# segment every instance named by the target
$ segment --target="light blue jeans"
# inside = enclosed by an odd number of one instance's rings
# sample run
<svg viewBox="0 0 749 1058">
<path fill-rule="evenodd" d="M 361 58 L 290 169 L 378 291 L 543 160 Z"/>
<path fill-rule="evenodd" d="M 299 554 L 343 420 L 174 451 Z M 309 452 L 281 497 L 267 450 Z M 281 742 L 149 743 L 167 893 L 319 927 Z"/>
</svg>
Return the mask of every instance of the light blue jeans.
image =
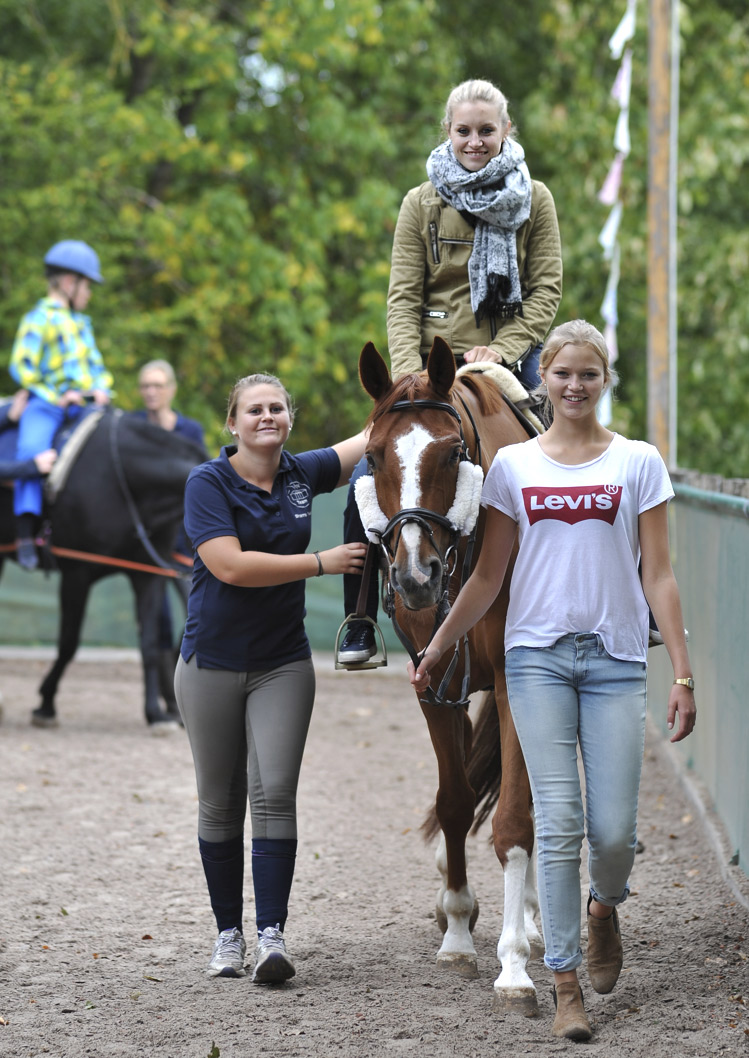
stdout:
<svg viewBox="0 0 749 1058">
<path fill-rule="evenodd" d="M 588 838 L 590 891 L 596 900 L 612 907 L 624 901 L 629 893 L 628 879 L 635 857 L 638 796 L 644 746 L 646 706 L 646 663 L 612 659 L 597 634 L 568 634 L 548 648 L 515 647 L 506 654 L 505 667 L 511 711 L 526 762 L 533 794 L 538 850 L 538 889 L 545 945 L 545 964 L 554 972 L 574 970 L 582 961 L 580 942 L 580 855 L 584 833 Z M 585 775 L 586 796 L 584 810 L 577 758 L 578 741 Z"/>
</svg>

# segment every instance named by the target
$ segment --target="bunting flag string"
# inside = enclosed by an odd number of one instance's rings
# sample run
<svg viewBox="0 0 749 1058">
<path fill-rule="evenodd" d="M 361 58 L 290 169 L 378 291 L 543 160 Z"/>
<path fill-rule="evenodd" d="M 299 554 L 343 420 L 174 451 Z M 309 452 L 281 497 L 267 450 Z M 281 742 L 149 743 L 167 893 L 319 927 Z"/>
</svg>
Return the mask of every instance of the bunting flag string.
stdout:
<svg viewBox="0 0 749 1058">
<path fill-rule="evenodd" d="M 615 155 L 606 177 L 597 197 L 602 204 L 611 208 L 599 238 L 604 260 L 609 263 L 609 276 L 600 312 L 604 322 L 604 333 L 612 366 L 618 357 L 617 329 L 618 325 L 618 290 L 620 270 L 620 251 L 618 235 L 623 209 L 620 194 L 624 163 L 630 152 L 629 114 L 632 67 L 632 48 L 624 48 L 634 36 L 636 24 L 636 0 L 627 0 L 626 11 L 608 43 L 611 57 L 621 61 L 610 95 L 620 107 L 613 140 Z M 608 391 L 600 401 L 599 416 L 602 423 L 607 426 L 612 420 L 611 395 Z"/>
</svg>

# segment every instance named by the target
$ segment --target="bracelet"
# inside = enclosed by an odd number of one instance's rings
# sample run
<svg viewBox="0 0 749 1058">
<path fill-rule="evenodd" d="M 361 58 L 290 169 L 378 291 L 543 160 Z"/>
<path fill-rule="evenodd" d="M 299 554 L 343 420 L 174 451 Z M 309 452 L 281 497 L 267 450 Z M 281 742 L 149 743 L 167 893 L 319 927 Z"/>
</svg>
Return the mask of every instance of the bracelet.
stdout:
<svg viewBox="0 0 749 1058">
<path fill-rule="evenodd" d="M 317 560 L 318 567 L 318 571 L 316 575 L 317 577 L 324 575 L 324 570 L 319 551 L 315 551 L 314 554 Z"/>
</svg>

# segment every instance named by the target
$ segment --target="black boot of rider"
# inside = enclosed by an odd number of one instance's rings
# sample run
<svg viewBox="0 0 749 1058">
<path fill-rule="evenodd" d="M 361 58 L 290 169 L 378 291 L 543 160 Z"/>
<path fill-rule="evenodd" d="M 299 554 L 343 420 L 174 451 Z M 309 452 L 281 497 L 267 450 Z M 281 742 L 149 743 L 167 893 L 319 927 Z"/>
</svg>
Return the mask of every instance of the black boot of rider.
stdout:
<svg viewBox="0 0 749 1058">
<path fill-rule="evenodd" d="M 38 521 L 37 515 L 25 513 L 17 516 L 17 527 L 18 537 L 16 543 L 16 557 L 19 565 L 23 568 L 31 571 L 38 568 L 39 562 L 35 539 Z"/>
</svg>

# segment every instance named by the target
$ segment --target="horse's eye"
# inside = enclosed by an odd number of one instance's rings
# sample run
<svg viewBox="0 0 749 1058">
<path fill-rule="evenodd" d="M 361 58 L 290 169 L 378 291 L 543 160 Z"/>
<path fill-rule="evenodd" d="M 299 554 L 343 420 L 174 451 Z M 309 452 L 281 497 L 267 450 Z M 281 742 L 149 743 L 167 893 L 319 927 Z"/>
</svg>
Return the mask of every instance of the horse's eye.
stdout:
<svg viewBox="0 0 749 1058">
<path fill-rule="evenodd" d="M 369 469 L 374 471 L 375 467 L 375 461 L 373 455 L 368 452 L 365 455 Z"/>
<path fill-rule="evenodd" d="M 462 456 L 462 447 L 458 445 L 453 448 L 450 455 L 450 461 L 451 465 L 457 464 L 460 460 Z"/>
</svg>

